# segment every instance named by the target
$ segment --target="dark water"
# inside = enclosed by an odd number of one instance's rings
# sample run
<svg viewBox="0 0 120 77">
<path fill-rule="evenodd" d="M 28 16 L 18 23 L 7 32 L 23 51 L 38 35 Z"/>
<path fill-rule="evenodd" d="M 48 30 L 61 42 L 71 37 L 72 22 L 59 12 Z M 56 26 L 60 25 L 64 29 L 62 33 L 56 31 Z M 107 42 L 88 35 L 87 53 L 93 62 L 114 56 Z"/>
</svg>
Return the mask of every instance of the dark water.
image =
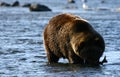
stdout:
<svg viewBox="0 0 120 77">
<path fill-rule="evenodd" d="M 91 10 L 87 11 L 82 9 L 81 5 L 82 3 L 78 0 L 76 4 L 68 4 L 67 1 L 63 0 L 63 1 L 56 0 L 50 1 L 52 0 L 43 0 L 45 1 L 40 0 L 36 0 L 36 2 L 40 2 L 44 4 L 46 4 L 49 2 L 48 6 L 52 8 L 54 12 L 31 12 L 27 9 L 29 8 L 15 7 L 16 8 L 8 7 L 0 7 L 0 77 L 119 77 L 120 75 L 120 14 L 119 10 L 115 10 L 120 7 L 119 6 L 120 1 L 116 0 L 117 2 L 113 0 L 107 0 L 106 4 L 102 4 L 110 9 L 104 10 Z M 106 46 L 105 52 L 103 56 L 106 55 L 107 57 L 108 63 L 107 63 L 102 66 L 98 67 L 89 67 L 77 65 L 67 64 L 68 61 L 63 59 L 60 60 L 60 63 L 51 65 L 47 64 L 47 60 L 43 44 L 43 38 L 42 34 L 45 26 L 52 17 L 61 13 L 72 13 L 76 15 L 80 16 L 88 20 L 99 33 L 103 36 L 105 40 Z M 14 0 L 0 0 L 1 1 L 15 2 L 14 1 Z M 24 0 L 20 0 L 22 4 L 26 3 L 28 2 Z M 96 6 L 91 4 L 91 8 L 96 8 Z M 99 3 L 101 9 L 101 7 L 100 3 L 96 0 L 96 2 L 98 5 Z M 35 2 L 34 0 L 30 0 L 29 2 Z M 95 4 L 95 2 L 90 2 L 94 4 Z M 116 3 L 118 4 L 113 4 Z"/>
</svg>

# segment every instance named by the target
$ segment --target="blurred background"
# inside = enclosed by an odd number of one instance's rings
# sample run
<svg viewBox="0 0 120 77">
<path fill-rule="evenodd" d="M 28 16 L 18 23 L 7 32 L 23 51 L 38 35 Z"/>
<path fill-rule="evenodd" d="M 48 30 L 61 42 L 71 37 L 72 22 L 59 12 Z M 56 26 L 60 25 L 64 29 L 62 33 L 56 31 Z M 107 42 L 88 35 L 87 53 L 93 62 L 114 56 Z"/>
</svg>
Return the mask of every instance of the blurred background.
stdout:
<svg viewBox="0 0 120 77">
<path fill-rule="evenodd" d="M 16 0 L 0 0 L 0 77 L 94 77 L 119 77 L 120 75 L 120 38 L 120 0 L 73 0 L 75 1 L 67 0 Z M 71 13 L 75 15 L 79 16 L 89 21 L 89 22 L 103 37 L 105 41 L 106 47 L 105 52 L 101 58 L 101 61 L 106 54 L 107 61 L 109 62 L 99 67 L 93 67 L 76 65 L 68 64 L 68 61 L 65 59 L 60 59 L 59 63 L 50 65 L 47 62 L 46 54 L 44 49 L 43 40 L 43 32 L 44 28 L 51 18 L 56 15 L 63 13 Z"/>
</svg>

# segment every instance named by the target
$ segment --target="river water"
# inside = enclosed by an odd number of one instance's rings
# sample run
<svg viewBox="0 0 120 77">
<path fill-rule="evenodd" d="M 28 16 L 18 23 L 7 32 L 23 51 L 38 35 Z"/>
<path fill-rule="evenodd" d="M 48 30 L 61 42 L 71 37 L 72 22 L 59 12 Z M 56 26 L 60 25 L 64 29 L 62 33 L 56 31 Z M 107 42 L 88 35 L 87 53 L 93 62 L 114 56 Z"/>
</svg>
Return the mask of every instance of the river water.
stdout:
<svg viewBox="0 0 120 77">
<path fill-rule="evenodd" d="M 80 0 L 76 0 L 76 4 L 70 4 L 65 0 L 43 0 L 45 1 L 39 0 L 31 0 L 28 2 L 24 0 L 20 0 L 21 5 L 25 3 L 39 3 L 47 5 L 54 11 L 50 12 L 30 12 L 28 8 L 18 7 L 0 7 L 0 77 L 120 77 L 120 10 L 115 10 L 119 7 L 120 1 L 118 0 L 103 0 L 106 2 L 104 3 L 100 3 L 100 0 L 94 0 L 91 2 L 88 0 L 88 6 L 93 9 L 86 10 L 82 9 L 82 4 Z M 102 58 L 101 59 L 106 55 L 108 62 L 103 65 L 99 67 L 95 67 L 83 66 L 70 64 L 69 65 L 67 60 L 61 59 L 59 63 L 55 64 L 47 64 L 47 60 L 44 48 L 43 41 L 43 31 L 45 26 L 52 17 L 62 13 L 71 13 L 82 17 L 83 18 L 88 20 L 90 24 L 92 24 L 95 29 L 102 35 L 105 41 L 106 46 L 105 53 L 104 53 Z M 16 0 L 0 0 L 1 1 L 5 1 L 9 3 L 11 3 L 15 1 Z"/>
</svg>

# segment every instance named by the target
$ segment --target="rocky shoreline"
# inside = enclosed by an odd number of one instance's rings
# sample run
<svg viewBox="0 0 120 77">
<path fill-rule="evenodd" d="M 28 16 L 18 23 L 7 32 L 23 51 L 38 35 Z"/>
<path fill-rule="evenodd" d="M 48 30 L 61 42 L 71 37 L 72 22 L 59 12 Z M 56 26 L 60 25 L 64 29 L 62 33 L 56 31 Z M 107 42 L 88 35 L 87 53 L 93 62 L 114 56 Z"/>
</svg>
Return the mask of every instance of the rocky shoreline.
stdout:
<svg viewBox="0 0 120 77">
<path fill-rule="evenodd" d="M 22 5 L 21 6 L 19 1 L 18 1 L 16 1 L 11 4 L 4 2 L 0 2 L 0 7 L 25 7 L 29 8 L 30 11 L 40 12 L 41 11 L 53 11 L 47 6 L 42 4 L 36 3 L 27 3 Z"/>
</svg>

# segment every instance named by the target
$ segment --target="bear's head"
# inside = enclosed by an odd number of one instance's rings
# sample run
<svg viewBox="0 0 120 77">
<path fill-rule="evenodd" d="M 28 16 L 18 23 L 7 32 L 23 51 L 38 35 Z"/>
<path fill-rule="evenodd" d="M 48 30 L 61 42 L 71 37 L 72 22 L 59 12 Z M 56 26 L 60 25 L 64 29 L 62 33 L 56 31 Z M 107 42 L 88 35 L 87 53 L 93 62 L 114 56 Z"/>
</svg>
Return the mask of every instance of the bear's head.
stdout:
<svg viewBox="0 0 120 77">
<path fill-rule="evenodd" d="M 70 41 L 72 49 L 73 49 L 74 53 L 84 60 L 84 63 L 89 64 L 95 65 L 100 63 L 99 60 L 102 55 L 105 48 L 104 40 L 103 39 L 99 33 L 94 30 L 90 24 L 86 21 L 82 19 L 83 20 L 78 20 L 74 21 L 73 27 L 71 28 L 73 28 L 72 31 L 73 29 L 72 34 L 71 41 Z"/>
</svg>

